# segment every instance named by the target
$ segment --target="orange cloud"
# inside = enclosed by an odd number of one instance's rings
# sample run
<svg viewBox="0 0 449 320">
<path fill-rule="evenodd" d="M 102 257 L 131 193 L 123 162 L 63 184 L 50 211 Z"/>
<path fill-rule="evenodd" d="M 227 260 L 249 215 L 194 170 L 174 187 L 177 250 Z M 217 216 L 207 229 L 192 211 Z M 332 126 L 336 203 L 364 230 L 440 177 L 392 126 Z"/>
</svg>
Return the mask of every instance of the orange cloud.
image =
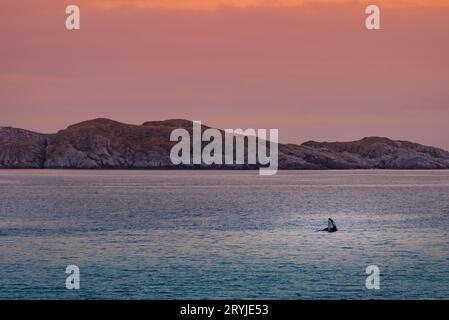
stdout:
<svg viewBox="0 0 449 320">
<path fill-rule="evenodd" d="M 377 4 L 386 7 L 411 6 L 449 6 L 449 2 L 446 0 L 364 0 L 135 0 L 131 2 L 128 0 L 91 0 L 90 3 L 95 3 L 103 7 L 134 6 L 146 8 L 158 8 L 184 10 L 215 10 L 224 7 L 234 7 L 238 8 L 257 7 L 290 7 L 301 6 L 305 4 L 319 3 L 366 4 Z"/>
</svg>

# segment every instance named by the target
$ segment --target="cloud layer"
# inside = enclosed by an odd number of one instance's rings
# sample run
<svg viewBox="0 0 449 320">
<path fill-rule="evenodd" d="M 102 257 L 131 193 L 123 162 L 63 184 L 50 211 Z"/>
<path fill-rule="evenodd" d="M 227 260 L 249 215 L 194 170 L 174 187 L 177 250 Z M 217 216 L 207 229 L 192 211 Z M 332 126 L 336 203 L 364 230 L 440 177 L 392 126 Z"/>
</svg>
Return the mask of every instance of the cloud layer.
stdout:
<svg viewBox="0 0 449 320">
<path fill-rule="evenodd" d="M 90 0 L 90 2 L 104 7 L 131 6 L 135 6 L 145 8 L 162 8 L 184 10 L 214 10 L 226 7 L 248 8 L 267 7 L 289 7 L 302 6 L 305 4 L 329 3 L 336 4 L 376 4 L 384 7 L 425 6 L 449 6 L 448 1 L 444 0 L 379 0 L 374 2 L 365 0 L 133 0 L 132 2 L 125 0 Z"/>
</svg>

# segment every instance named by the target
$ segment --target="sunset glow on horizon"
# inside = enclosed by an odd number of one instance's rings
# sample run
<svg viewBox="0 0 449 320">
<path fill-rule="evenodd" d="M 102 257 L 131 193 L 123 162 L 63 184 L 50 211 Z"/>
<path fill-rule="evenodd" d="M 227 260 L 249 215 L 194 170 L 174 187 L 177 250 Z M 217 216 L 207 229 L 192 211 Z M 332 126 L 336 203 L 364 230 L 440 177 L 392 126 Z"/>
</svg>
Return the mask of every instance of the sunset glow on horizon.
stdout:
<svg viewBox="0 0 449 320">
<path fill-rule="evenodd" d="M 445 0 L 406 0 L 402 1 L 394 0 L 380 0 L 376 1 L 360 0 L 187 0 L 135 0 L 131 2 L 126 0 L 90 0 L 91 3 L 105 7 L 134 6 L 145 8 L 161 8 L 183 10 L 187 9 L 196 10 L 213 10 L 226 7 L 248 8 L 267 7 L 293 7 L 314 4 L 362 4 L 360 5 L 376 4 L 385 7 L 405 7 L 409 6 L 430 7 L 449 6 L 449 1 Z"/>
<path fill-rule="evenodd" d="M 3 2 L 0 17 L 0 126 L 14 126 L 41 132 L 54 132 L 71 124 L 98 117 L 136 124 L 151 120 L 182 118 L 201 121 L 206 125 L 222 128 L 279 128 L 281 142 L 301 143 L 307 140 L 332 141 L 356 140 L 368 136 L 385 136 L 449 149 L 449 0 L 373 1 L 325 0 L 321 1 L 293 0 L 183 0 L 85 0 L 73 1 L 81 8 L 81 31 L 67 31 L 64 26 L 66 2 L 56 1 L 7 0 Z M 381 31 L 367 31 L 364 25 L 366 3 L 378 4 L 382 8 Z"/>
</svg>

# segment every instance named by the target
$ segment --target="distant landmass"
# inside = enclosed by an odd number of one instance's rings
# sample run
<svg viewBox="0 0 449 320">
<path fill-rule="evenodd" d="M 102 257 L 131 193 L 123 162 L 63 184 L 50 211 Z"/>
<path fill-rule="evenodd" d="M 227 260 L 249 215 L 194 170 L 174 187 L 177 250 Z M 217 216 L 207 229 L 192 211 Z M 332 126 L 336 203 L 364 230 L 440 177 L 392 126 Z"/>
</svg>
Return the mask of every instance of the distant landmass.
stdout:
<svg viewBox="0 0 449 320">
<path fill-rule="evenodd" d="M 145 122 L 141 125 L 130 125 L 107 119 L 95 119 L 70 126 L 54 134 L 41 134 L 22 129 L 7 127 L 0 127 L 0 169 L 35 168 L 76 169 L 152 169 L 205 168 L 207 166 L 174 166 L 170 160 L 170 149 L 176 143 L 170 141 L 170 132 L 180 127 L 192 132 L 192 121 L 177 119 L 173 120 Z M 279 169 L 286 169 L 449 169 L 449 151 L 405 141 L 397 141 L 381 137 L 368 137 L 357 141 L 347 142 L 318 142 L 310 141 L 300 145 L 290 144 L 279 144 Z M 213 167 L 227 169 L 251 168 L 255 166 L 230 165 Z"/>
</svg>

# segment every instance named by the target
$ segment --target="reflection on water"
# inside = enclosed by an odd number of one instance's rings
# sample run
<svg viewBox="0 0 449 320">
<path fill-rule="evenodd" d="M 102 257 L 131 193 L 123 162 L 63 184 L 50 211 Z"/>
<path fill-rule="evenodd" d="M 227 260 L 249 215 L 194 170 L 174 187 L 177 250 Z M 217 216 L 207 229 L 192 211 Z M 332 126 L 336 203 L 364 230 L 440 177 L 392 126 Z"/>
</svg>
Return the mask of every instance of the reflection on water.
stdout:
<svg viewBox="0 0 449 320">
<path fill-rule="evenodd" d="M 256 298 L 260 299 L 449 298 L 449 171 L 334 171 L 282 172 L 275 176 L 262 177 L 255 171 L 79 171 L 0 170 L 0 254 L 0 299 L 94 299 L 98 298 L 139 299 Z M 71 263 L 81 268 L 81 291 L 65 290 L 65 267 Z M 370 291 L 365 288 L 365 268 L 373 263 L 381 268 L 381 291 Z M 315 231 L 326 226 L 328 217 L 333 217 L 341 231 L 331 234 Z"/>
</svg>

